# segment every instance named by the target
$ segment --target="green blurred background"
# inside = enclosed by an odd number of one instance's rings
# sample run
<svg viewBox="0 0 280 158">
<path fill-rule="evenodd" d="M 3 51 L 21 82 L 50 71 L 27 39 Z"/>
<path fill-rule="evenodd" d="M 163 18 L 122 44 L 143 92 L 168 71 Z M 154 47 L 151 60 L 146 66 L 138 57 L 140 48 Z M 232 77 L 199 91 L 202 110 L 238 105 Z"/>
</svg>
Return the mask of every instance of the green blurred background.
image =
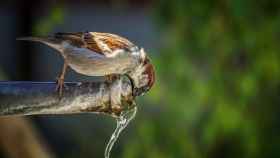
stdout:
<svg viewBox="0 0 280 158">
<path fill-rule="evenodd" d="M 242 158 L 280 158 L 280 0 L 219 0 L 215 1 L 205 0 L 165 0 L 143 1 L 137 0 L 79 1 L 29 1 L 25 4 L 19 1 L 2 5 L 9 9 L 18 8 L 15 17 L 15 23 L 23 26 L 15 29 L 12 37 L 2 36 L 0 41 L 4 38 L 11 38 L 11 46 L 18 44 L 15 55 L 17 63 L 13 69 L 9 64 L 13 64 L 12 60 L 8 63 L 6 55 L 10 52 L 1 52 L 0 56 L 5 62 L 1 63 L 6 77 L 13 80 L 54 80 L 61 67 L 62 62 L 58 55 L 48 48 L 37 44 L 19 43 L 13 40 L 16 36 L 37 35 L 44 35 L 57 31 L 91 31 L 116 33 L 128 38 L 138 45 L 144 47 L 149 54 L 156 69 L 156 84 L 148 94 L 138 99 L 139 110 L 136 118 L 122 134 L 112 152 L 111 156 L 117 158 Z M 71 158 L 78 157 L 103 157 L 104 147 L 115 124 L 113 120 L 104 116 L 73 116 L 60 117 L 28 117 L 44 140 L 46 146 L 53 152 L 55 157 Z M 70 72 L 70 80 L 83 79 L 92 79 Z M 38 51 L 47 51 L 51 53 L 38 53 Z M 3 149 L 3 157 L 8 156 Z"/>
</svg>

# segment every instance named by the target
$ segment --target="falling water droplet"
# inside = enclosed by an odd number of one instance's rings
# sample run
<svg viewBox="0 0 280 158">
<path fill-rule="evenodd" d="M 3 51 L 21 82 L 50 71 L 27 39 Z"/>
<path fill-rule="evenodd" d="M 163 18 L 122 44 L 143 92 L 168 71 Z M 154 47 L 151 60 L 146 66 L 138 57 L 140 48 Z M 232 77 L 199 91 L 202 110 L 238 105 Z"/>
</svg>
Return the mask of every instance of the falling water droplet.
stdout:
<svg viewBox="0 0 280 158">
<path fill-rule="evenodd" d="M 132 119 L 135 118 L 137 110 L 137 106 L 135 106 L 132 108 L 122 112 L 120 116 L 116 119 L 117 121 L 117 126 L 112 135 L 111 136 L 110 140 L 107 145 L 105 151 L 105 158 L 109 158 L 110 157 L 110 153 L 113 146 L 117 140 L 119 136 L 119 135 L 127 126 Z"/>
</svg>

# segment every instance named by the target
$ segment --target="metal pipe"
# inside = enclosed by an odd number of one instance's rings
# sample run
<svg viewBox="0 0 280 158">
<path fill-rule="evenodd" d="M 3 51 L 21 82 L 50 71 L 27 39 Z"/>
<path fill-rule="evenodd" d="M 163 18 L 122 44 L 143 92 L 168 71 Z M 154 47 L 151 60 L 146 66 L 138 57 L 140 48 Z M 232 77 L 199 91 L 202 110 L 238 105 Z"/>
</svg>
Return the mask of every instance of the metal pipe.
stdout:
<svg viewBox="0 0 280 158">
<path fill-rule="evenodd" d="M 100 113 L 107 114 L 114 117 L 118 117 L 122 111 L 135 105 L 135 101 L 132 95 L 132 87 L 130 82 L 125 76 L 117 79 L 110 83 L 108 82 L 69 82 L 65 83 L 65 87 L 61 98 L 56 90 L 56 82 L 46 82 L 12 81 L 0 81 L 0 115 L 27 115 L 50 114 L 61 114 L 84 113 Z"/>
</svg>

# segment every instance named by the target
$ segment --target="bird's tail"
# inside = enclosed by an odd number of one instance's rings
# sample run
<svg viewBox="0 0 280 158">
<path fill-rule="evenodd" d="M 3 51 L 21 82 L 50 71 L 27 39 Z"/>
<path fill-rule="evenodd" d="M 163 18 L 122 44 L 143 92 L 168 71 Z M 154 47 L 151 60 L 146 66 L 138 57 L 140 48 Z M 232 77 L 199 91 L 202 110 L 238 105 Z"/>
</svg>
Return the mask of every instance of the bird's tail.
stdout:
<svg viewBox="0 0 280 158">
<path fill-rule="evenodd" d="M 21 40 L 30 41 L 34 41 L 39 42 L 44 41 L 44 38 L 40 37 L 19 37 L 15 39 L 17 40 Z"/>
<path fill-rule="evenodd" d="M 17 40 L 30 41 L 39 42 L 47 45 L 55 49 L 60 50 L 61 43 L 62 41 L 54 37 L 50 36 L 45 36 L 47 37 L 20 37 L 15 39 Z"/>
</svg>

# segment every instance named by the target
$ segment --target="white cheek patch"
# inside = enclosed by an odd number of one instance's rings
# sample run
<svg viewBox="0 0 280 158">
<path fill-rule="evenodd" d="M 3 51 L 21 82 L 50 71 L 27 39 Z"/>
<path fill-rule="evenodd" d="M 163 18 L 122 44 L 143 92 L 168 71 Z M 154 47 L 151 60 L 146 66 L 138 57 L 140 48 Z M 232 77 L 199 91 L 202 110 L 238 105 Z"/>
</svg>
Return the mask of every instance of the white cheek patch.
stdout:
<svg viewBox="0 0 280 158">
<path fill-rule="evenodd" d="M 139 65 L 131 75 L 131 76 L 133 79 L 136 87 L 139 87 L 137 88 L 145 86 L 149 81 L 149 77 L 146 73 L 145 75 L 144 73 L 146 69 L 146 67 L 141 64 L 142 65 Z"/>
<path fill-rule="evenodd" d="M 140 83 L 141 87 L 145 85 L 149 82 L 149 76 L 146 74 L 144 74 L 140 76 L 141 85 Z"/>
</svg>

